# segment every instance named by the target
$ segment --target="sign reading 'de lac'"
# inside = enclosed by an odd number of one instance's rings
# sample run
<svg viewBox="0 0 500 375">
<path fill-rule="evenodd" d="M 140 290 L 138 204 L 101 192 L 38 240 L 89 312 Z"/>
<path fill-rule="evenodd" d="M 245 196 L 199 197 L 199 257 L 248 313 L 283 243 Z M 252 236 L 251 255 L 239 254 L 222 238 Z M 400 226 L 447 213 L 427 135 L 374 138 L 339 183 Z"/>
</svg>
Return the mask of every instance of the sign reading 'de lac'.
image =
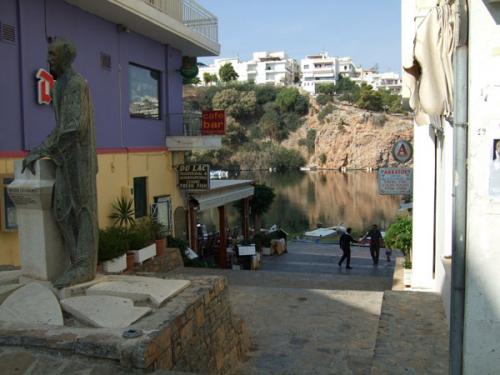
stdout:
<svg viewBox="0 0 500 375">
<path fill-rule="evenodd" d="M 412 195 L 412 184 L 413 170 L 410 168 L 381 168 L 378 172 L 378 180 L 379 194 L 384 195 Z"/>
<path fill-rule="evenodd" d="M 225 135 L 225 110 L 213 110 L 211 111 L 203 111 L 202 116 L 202 125 L 201 129 L 202 135 Z"/>
<path fill-rule="evenodd" d="M 177 174 L 178 186 L 181 190 L 200 191 L 210 190 L 210 168 L 209 164 L 182 164 L 177 167 Z"/>
</svg>

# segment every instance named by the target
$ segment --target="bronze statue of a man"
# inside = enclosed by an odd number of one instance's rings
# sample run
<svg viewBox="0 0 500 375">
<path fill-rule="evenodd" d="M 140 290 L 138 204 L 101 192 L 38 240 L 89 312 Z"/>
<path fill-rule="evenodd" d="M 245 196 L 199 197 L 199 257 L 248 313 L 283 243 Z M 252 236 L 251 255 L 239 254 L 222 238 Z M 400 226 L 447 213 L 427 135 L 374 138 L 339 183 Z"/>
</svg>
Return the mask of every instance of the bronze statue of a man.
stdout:
<svg viewBox="0 0 500 375">
<path fill-rule="evenodd" d="M 88 85 L 84 78 L 72 69 L 72 63 L 76 56 L 76 49 L 71 42 L 57 40 L 50 44 L 48 51 L 48 62 L 56 81 L 51 93 L 56 122 L 56 127 L 42 144 L 30 152 L 23 162 L 23 171 L 26 167 L 34 173 L 33 164 L 37 159 L 48 157 L 55 163 L 56 172 L 53 207 L 56 221 L 63 239 L 64 247 L 70 257 L 71 267 L 53 283 L 59 288 L 91 280 L 95 277 L 96 269 L 98 240 L 96 179 L 97 169 L 97 162 L 95 146 L 95 132 L 93 110 Z"/>
</svg>

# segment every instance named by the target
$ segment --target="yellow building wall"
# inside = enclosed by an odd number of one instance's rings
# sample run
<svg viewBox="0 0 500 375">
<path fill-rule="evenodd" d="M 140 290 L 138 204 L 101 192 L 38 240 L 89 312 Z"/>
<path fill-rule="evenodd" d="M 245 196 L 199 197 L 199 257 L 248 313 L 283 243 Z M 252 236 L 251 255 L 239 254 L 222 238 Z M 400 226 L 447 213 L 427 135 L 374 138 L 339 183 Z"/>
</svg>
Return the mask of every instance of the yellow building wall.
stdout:
<svg viewBox="0 0 500 375">
<path fill-rule="evenodd" d="M 172 211 L 184 204 L 183 196 L 176 186 L 176 172 L 172 164 L 172 153 L 167 151 L 154 152 L 98 154 L 97 192 L 98 200 L 98 219 L 99 227 L 103 228 L 112 224 L 109 218 L 112 209 L 111 205 L 115 200 L 123 195 L 133 198 L 133 177 L 147 177 L 147 188 L 148 204 L 152 205 L 155 196 L 168 195 L 172 198 Z M 0 231 L 0 265 L 20 265 L 18 231 L 10 232 Z M 5 159 L 0 159 L 0 174 L 14 174 L 14 159 Z"/>
<path fill-rule="evenodd" d="M 183 198 L 176 186 L 176 172 L 172 165 L 172 154 L 169 152 L 152 152 L 150 153 L 126 153 L 99 155 L 98 161 L 99 165 L 99 172 L 97 176 L 98 204 L 98 214 L 99 226 L 102 228 L 111 225 L 111 221 L 109 217 L 112 209 L 111 204 L 122 195 L 133 199 L 133 179 L 136 177 L 147 177 L 147 188 L 148 204 L 151 205 L 154 201 L 154 196 L 170 195 L 172 202 L 172 210 L 183 205 Z"/>
<path fill-rule="evenodd" d="M 17 231 L 2 231 L 2 227 L 0 222 L 0 265 L 13 265 L 18 266 L 20 265 L 19 248 L 19 243 Z M 0 175 L 14 175 L 14 160 L 18 160 L 15 158 L 2 158 L 0 161 Z M 3 210 L 2 201 L 0 198 L 0 212 L 2 213 L 0 216 L 0 221 L 3 220 Z M 3 188 L 0 192 L 3 196 Z"/>
</svg>

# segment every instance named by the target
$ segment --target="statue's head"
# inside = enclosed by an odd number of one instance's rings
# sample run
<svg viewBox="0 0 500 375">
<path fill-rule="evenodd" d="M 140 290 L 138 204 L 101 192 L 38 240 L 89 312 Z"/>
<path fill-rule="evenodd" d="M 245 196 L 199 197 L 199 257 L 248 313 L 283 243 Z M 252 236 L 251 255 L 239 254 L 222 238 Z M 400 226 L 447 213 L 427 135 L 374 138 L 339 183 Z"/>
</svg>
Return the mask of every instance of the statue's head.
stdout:
<svg viewBox="0 0 500 375">
<path fill-rule="evenodd" d="M 65 40 L 57 40 L 57 39 L 50 44 L 48 50 L 48 62 L 50 66 L 50 71 L 56 78 L 64 74 L 70 67 L 76 56 L 76 49 L 73 43 L 69 41 Z"/>
</svg>

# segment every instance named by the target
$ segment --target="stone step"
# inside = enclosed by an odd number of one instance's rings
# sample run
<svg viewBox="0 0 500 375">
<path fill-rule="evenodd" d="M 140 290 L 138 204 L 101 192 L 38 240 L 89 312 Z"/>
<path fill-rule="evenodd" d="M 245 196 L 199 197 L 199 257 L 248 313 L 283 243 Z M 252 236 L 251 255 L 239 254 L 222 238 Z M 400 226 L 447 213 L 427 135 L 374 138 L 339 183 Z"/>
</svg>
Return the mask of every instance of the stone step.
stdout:
<svg viewBox="0 0 500 375">
<path fill-rule="evenodd" d="M 372 367 L 372 375 L 409 374 L 421 375 L 448 374 L 448 344 L 449 330 L 441 299 L 437 294 L 426 292 L 400 291 L 385 291 L 381 311 Z"/>
</svg>

